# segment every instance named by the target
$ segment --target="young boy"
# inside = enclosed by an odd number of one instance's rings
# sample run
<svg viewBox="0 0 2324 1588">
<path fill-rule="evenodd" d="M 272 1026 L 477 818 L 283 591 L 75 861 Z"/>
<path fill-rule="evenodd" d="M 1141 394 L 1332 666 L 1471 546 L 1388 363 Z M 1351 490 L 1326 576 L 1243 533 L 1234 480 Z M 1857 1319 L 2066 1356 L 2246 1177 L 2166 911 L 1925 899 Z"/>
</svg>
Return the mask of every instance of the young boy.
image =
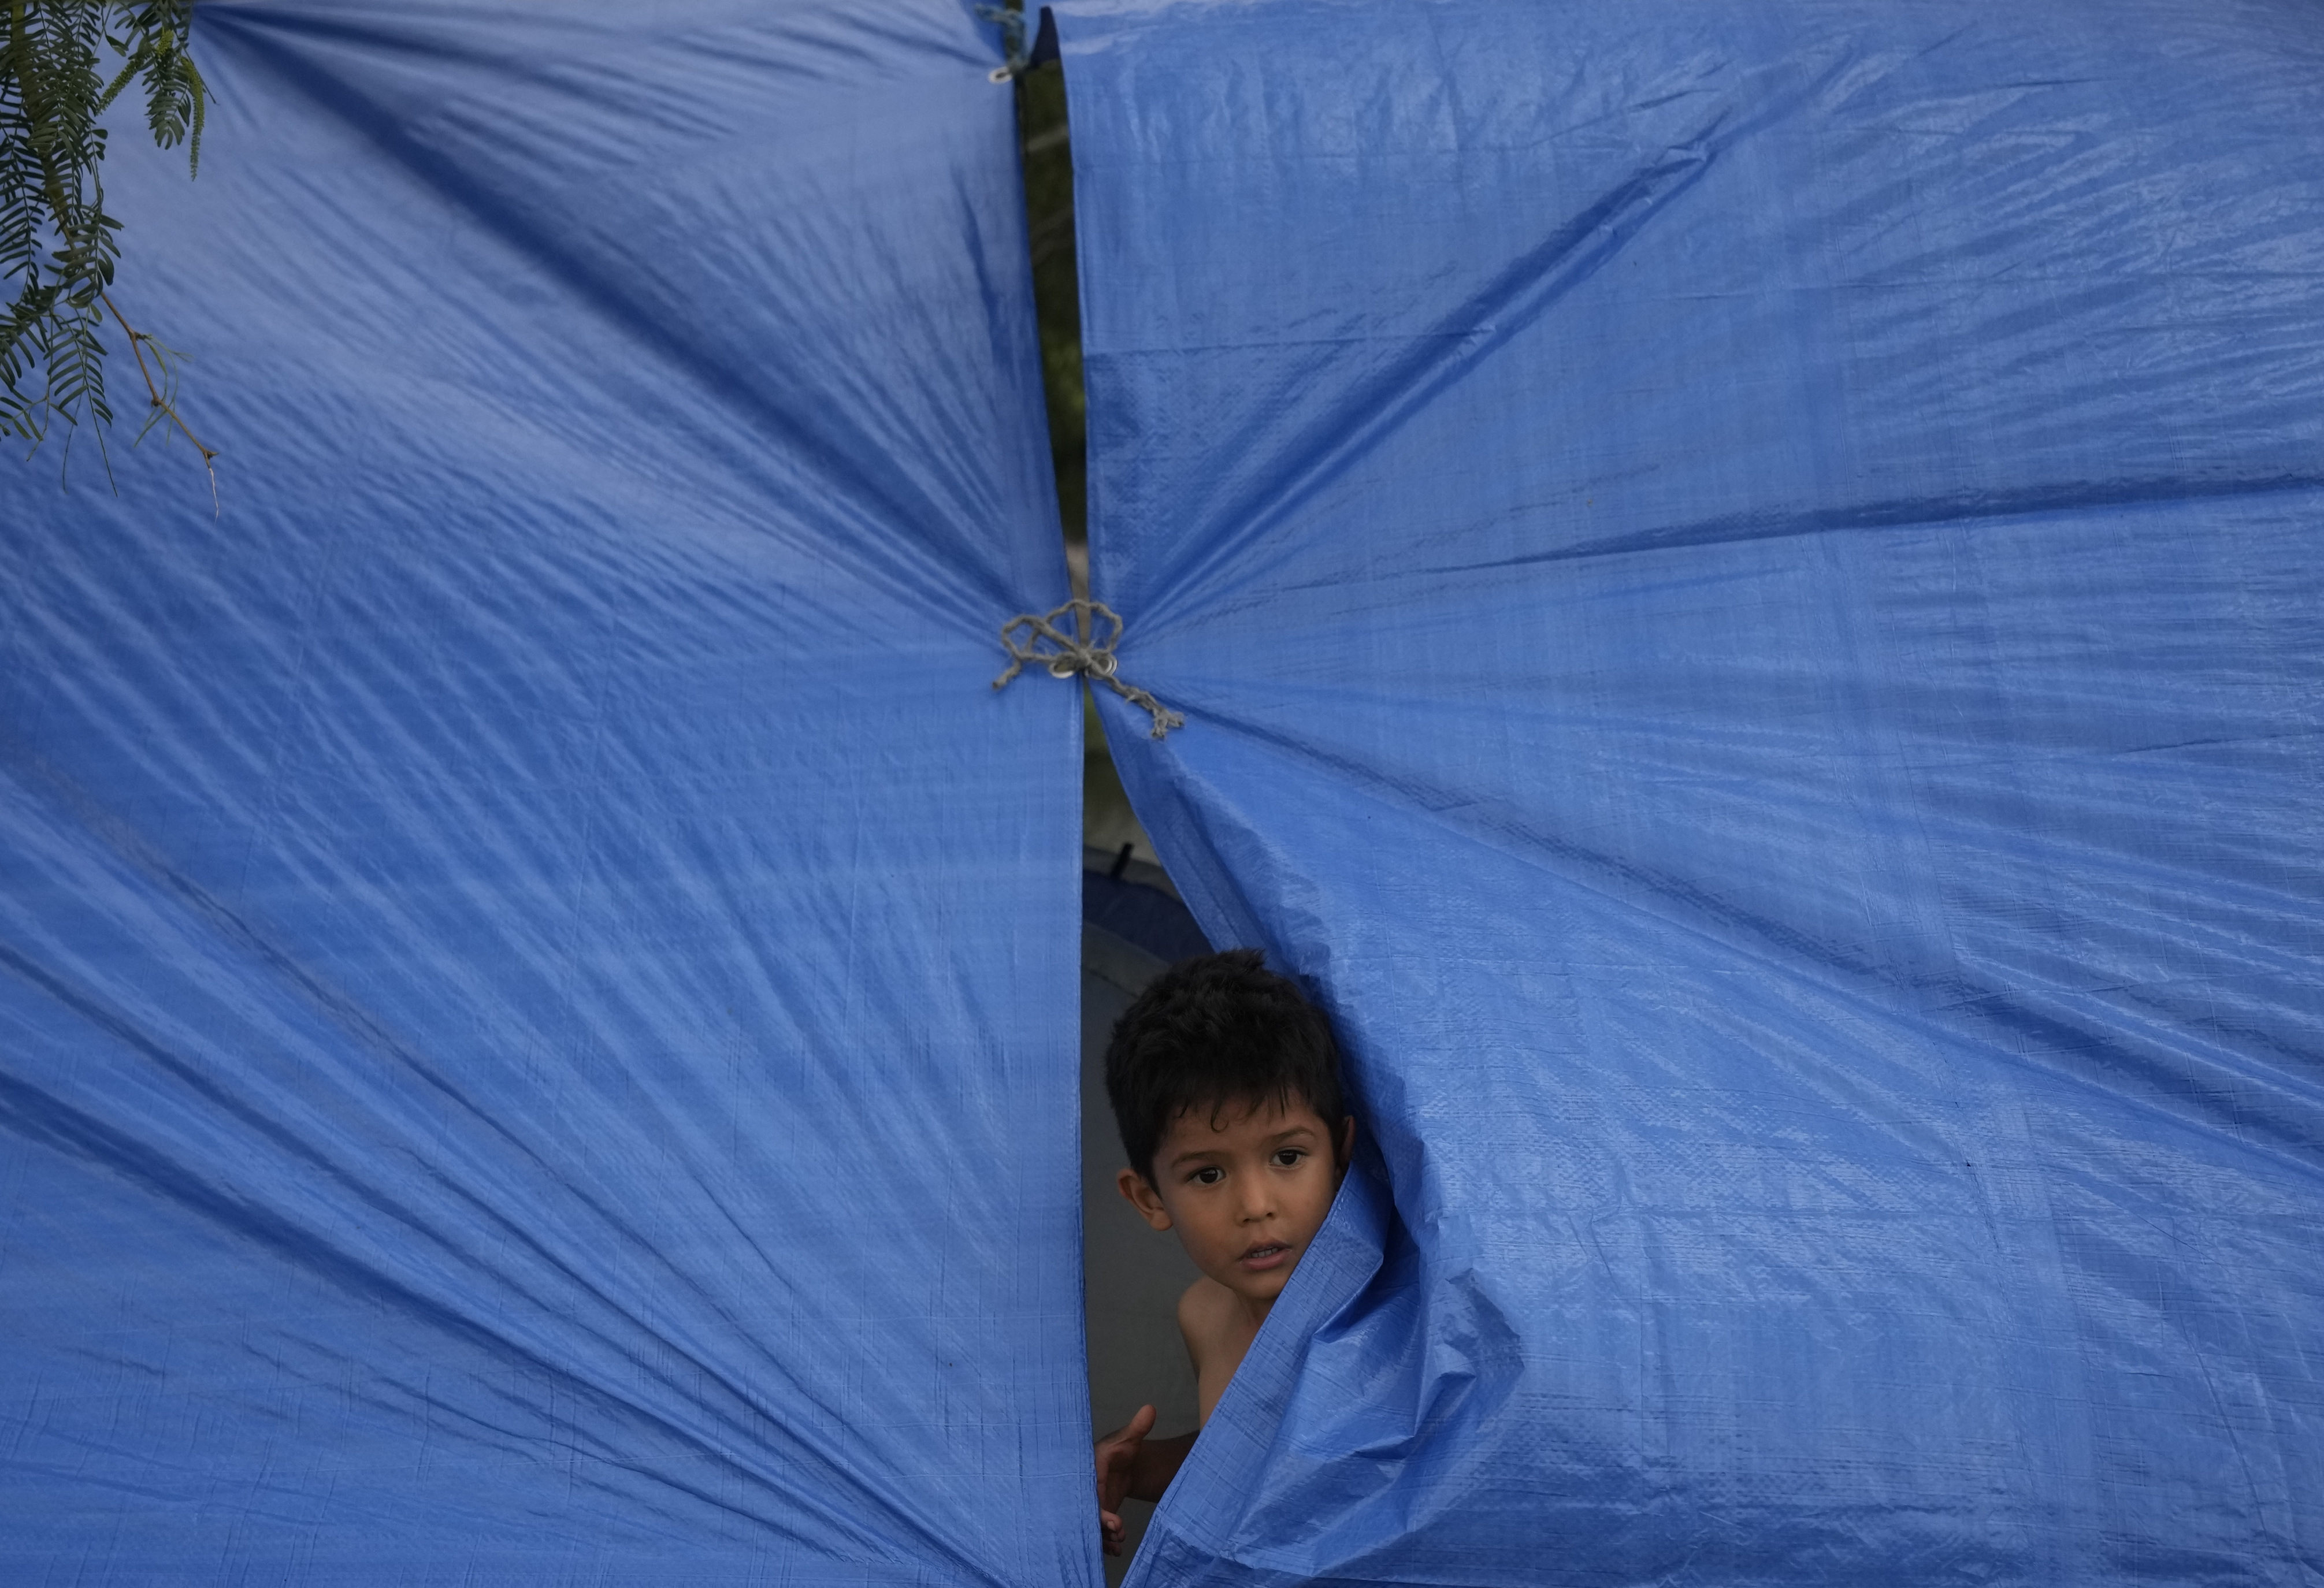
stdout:
<svg viewBox="0 0 2324 1588">
<path fill-rule="evenodd" d="M 1153 1228 L 1176 1232 L 1201 1275 L 1178 1301 L 1177 1320 L 1196 1373 L 1200 1421 L 1206 1422 L 1278 1295 L 1326 1216 L 1346 1169 L 1355 1124 L 1342 1105 L 1336 1049 L 1327 1022 L 1290 981 L 1266 969 L 1259 950 L 1240 950 L 1185 960 L 1155 979 L 1126 1011 L 1113 1033 L 1106 1058 L 1106 1086 L 1130 1167 L 1120 1173 L 1118 1187 Z M 1123 1531 L 1118 1510 L 1124 1497 L 1158 1501 L 1197 1436 L 1148 1440 L 1156 1409 L 1149 1405 L 1094 1446 L 1097 1487 L 1105 1551 L 1120 1554 Z"/>
</svg>

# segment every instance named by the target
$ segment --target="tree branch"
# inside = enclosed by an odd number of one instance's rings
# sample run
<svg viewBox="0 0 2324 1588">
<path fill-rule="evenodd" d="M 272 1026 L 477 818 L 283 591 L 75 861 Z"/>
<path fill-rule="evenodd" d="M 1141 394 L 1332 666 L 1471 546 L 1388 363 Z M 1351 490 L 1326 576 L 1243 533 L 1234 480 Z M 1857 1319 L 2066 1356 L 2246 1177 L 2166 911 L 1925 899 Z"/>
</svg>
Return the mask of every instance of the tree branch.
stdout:
<svg viewBox="0 0 2324 1588">
<path fill-rule="evenodd" d="M 148 389 L 151 407 L 168 418 L 198 451 L 209 479 L 213 493 L 215 517 L 220 508 L 214 462 L 218 453 L 203 443 L 190 429 L 154 379 L 145 359 L 144 345 L 153 339 L 132 327 L 107 293 L 100 291 L 98 297 L 128 337 L 141 374 Z M 157 363 L 161 360 L 161 349 L 157 343 L 155 355 Z"/>
</svg>

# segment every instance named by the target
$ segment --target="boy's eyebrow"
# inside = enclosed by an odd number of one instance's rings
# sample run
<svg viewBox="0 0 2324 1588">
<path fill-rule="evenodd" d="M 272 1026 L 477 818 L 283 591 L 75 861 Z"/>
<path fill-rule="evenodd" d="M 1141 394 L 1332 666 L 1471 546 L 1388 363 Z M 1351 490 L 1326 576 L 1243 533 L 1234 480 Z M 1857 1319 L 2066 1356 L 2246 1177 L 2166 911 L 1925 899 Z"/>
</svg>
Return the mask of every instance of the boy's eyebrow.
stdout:
<svg viewBox="0 0 2324 1588">
<path fill-rule="evenodd" d="M 1217 1147 L 1188 1147 L 1172 1154 L 1165 1162 L 1173 1169 L 1179 1164 L 1221 1154 L 1225 1149 Z M 1320 1134 L 1313 1124 L 1297 1124 L 1262 1138 L 1268 1145 L 1277 1145 L 1299 1136 L 1314 1137 Z"/>
</svg>

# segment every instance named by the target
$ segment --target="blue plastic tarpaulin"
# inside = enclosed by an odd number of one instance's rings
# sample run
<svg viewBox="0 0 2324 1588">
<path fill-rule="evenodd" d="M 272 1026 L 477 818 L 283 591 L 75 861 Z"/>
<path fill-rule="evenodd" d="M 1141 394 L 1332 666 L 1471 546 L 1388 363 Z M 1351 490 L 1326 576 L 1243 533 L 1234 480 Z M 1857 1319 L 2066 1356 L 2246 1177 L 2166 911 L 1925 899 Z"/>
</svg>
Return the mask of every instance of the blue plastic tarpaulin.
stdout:
<svg viewBox="0 0 2324 1588">
<path fill-rule="evenodd" d="M 1129 620 L 1120 671 L 1189 718 L 1168 739 L 1101 692 L 1126 782 L 1211 941 L 1262 942 L 1328 1004 L 1348 1047 L 1370 1152 L 1154 1523 L 1152 1583 L 2307 1583 L 2324 1568 L 2324 19 L 2305 4 L 1268 4 L 1068 9 L 1099 593 Z M 58 454 L 0 469 L 0 1576 L 10 1582 L 1069 1583 L 1094 1577 L 1074 1151 L 1077 702 L 1038 673 L 995 695 L 999 621 L 1063 598 L 1010 119 L 991 32 L 964 5 L 202 4 L 196 47 L 219 94 L 200 179 L 124 135 L 108 163 L 132 317 L 191 353 L 183 408 L 221 456 L 222 511 L 187 453 Z"/>
<path fill-rule="evenodd" d="M 115 298 L 134 323 L 187 352 L 180 409 L 219 457 L 220 511 L 191 453 L 114 434 L 115 497 L 89 438 L 0 468 L 0 1575 L 9 1585 L 180 1583 L 1085 1583 L 1096 1573 L 1081 1342 L 1077 1074 L 1078 701 L 1046 679 L 994 695 L 1000 621 L 1066 595 L 1039 386 L 1012 103 L 991 27 L 950 4 L 203 4 L 194 49 L 217 95 L 197 181 L 128 119 L 106 169 L 126 251 Z M 144 401 L 117 337 L 108 379 L 124 413 Z"/>
<path fill-rule="evenodd" d="M 1380 1169 L 1351 1186 L 1156 1517 L 1138 1581 L 1159 1583 L 2313 1583 L 2324 1556 L 2324 12 L 2307 3 L 1659 3 L 1110 5 L 1060 6 L 1082 245 L 1095 591 L 1128 620 L 1120 671 L 1190 719 L 1157 745 L 1141 713 L 1099 695 L 1131 797 L 1212 941 L 1261 942 L 1325 998 L 1343 1038 Z"/>
</svg>

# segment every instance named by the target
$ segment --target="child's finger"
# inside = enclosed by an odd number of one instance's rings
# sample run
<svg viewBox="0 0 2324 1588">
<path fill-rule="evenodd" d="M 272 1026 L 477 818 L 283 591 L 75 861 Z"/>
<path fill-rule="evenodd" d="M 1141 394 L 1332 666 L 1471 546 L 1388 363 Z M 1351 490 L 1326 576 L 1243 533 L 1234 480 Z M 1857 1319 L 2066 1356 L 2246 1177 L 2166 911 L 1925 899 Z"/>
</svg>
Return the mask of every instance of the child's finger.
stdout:
<svg viewBox="0 0 2324 1588">
<path fill-rule="evenodd" d="M 1102 1450 L 1126 1442 L 1133 1443 L 1142 1438 L 1152 1427 L 1156 1417 L 1156 1407 L 1149 1404 L 1141 1407 L 1130 1421 L 1121 1427 L 1096 1441 L 1097 1447 Z"/>
</svg>

